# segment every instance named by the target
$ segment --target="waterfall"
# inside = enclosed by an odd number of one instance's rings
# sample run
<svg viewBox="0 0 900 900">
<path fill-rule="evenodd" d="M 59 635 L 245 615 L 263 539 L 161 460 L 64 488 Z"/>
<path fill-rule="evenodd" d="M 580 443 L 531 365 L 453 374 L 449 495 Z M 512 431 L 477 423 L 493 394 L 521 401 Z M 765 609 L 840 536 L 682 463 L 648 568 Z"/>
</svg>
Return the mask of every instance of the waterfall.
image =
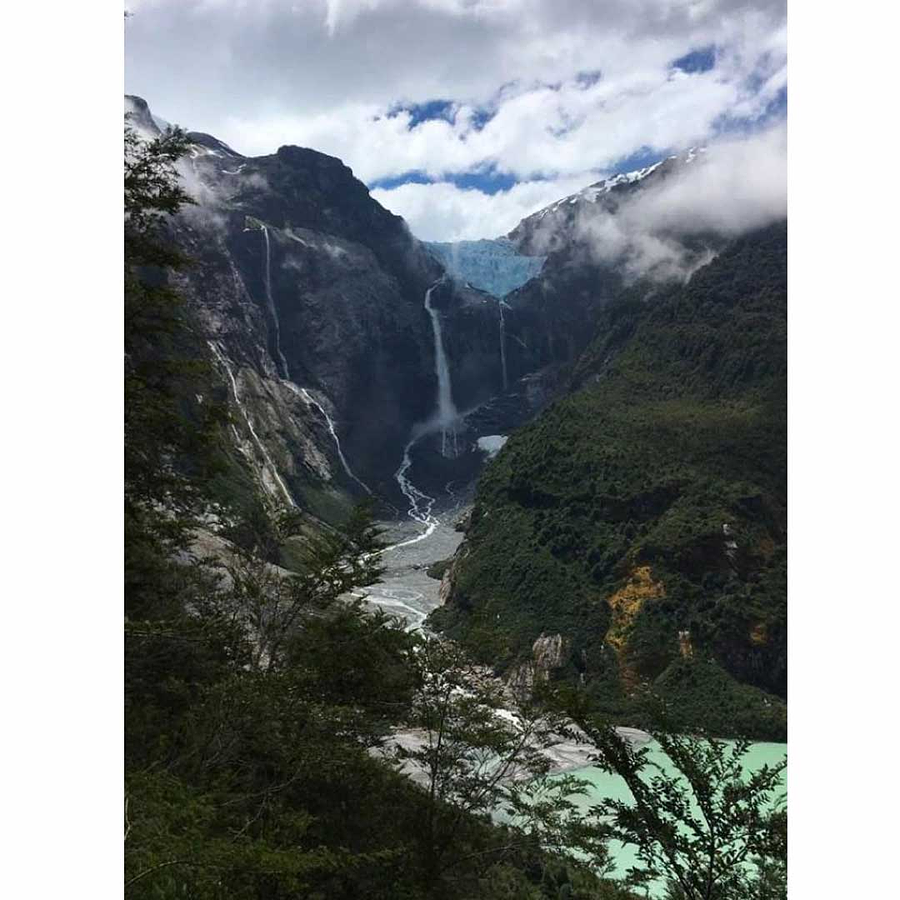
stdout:
<svg viewBox="0 0 900 900">
<path fill-rule="evenodd" d="M 451 379 L 444 346 L 439 312 L 431 306 L 431 296 L 434 289 L 444 278 L 437 281 L 428 288 L 425 294 L 424 306 L 430 317 L 434 337 L 435 369 L 438 381 L 437 410 L 436 421 L 442 432 L 442 456 L 456 456 L 457 450 L 455 424 L 459 416 L 452 400 Z"/>
<path fill-rule="evenodd" d="M 267 225 L 260 225 L 264 236 L 265 248 L 264 284 L 268 310 L 273 324 L 273 339 L 276 361 L 281 367 L 281 376 L 286 379 L 290 378 L 288 366 L 280 345 L 280 325 L 277 310 L 273 298 L 271 288 L 270 253 L 270 242 Z"/>
<path fill-rule="evenodd" d="M 285 381 L 286 385 L 306 402 L 307 406 L 315 407 L 325 420 L 327 427 L 336 447 L 336 451 L 345 473 L 365 490 L 370 496 L 374 492 L 359 478 L 355 475 L 343 453 L 339 439 L 333 421 L 323 406 L 315 400 L 306 388 L 302 388 L 289 381 Z"/>
<path fill-rule="evenodd" d="M 263 457 L 274 479 L 290 507 L 297 506 L 278 472 L 271 457 L 256 432 L 248 412 L 240 399 L 235 377 L 226 359 L 218 346 L 212 341 L 207 342 L 215 356 L 226 372 L 230 380 L 236 405 L 241 412 L 251 434 Z M 267 489 L 266 479 L 262 478 L 263 484 Z M 238 437 L 236 429 L 234 429 L 235 437 Z"/>
<path fill-rule="evenodd" d="M 498 300 L 500 320 L 500 354 L 502 370 L 502 385 L 505 392 L 508 388 L 508 378 L 505 339 L 504 300 Z"/>
</svg>

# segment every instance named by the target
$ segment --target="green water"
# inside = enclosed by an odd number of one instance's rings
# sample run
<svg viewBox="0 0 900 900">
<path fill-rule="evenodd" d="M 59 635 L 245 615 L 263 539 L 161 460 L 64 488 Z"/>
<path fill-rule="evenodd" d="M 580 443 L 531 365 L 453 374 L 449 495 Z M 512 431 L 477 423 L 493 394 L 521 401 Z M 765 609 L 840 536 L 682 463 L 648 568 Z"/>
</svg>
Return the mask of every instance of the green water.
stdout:
<svg viewBox="0 0 900 900">
<path fill-rule="evenodd" d="M 588 796 L 572 797 L 573 802 L 581 809 L 586 810 L 604 798 L 626 801 L 632 800 L 631 794 L 624 781 L 619 776 L 607 773 L 595 767 L 587 767 L 566 773 L 590 782 L 593 789 Z M 745 772 L 749 774 L 767 764 L 773 766 L 783 761 L 786 756 L 787 744 L 759 742 L 751 745 L 742 760 Z M 610 853 L 616 867 L 611 877 L 623 878 L 628 868 L 639 864 L 634 845 L 624 845 L 619 842 L 610 842 Z M 649 748 L 648 761 L 658 764 L 666 775 L 678 775 L 677 770 L 654 740 L 645 746 Z M 650 897 L 661 897 L 664 892 L 662 883 L 657 883 L 650 888 Z M 781 790 L 776 799 L 786 796 L 786 781 L 783 777 Z"/>
</svg>

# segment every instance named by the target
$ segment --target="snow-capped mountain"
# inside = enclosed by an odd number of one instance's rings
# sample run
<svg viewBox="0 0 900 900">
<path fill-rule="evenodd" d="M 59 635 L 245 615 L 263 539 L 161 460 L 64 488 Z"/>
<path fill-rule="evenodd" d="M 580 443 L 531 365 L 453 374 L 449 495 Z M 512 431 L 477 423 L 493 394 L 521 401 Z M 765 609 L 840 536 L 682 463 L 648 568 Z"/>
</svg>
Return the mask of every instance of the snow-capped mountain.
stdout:
<svg viewBox="0 0 900 900">
<path fill-rule="evenodd" d="M 562 198 L 524 218 L 508 235 L 520 253 L 531 255 L 548 254 L 563 248 L 577 238 L 574 231 L 576 225 L 581 225 L 599 215 L 616 212 L 619 206 L 640 191 L 651 188 L 677 173 L 707 151 L 706 148 L 691 148 L 682 154 L 672 156 L 653 164 L 636 170 L 618 174 L 589 185 L 577 192 Z"/>
</svg>

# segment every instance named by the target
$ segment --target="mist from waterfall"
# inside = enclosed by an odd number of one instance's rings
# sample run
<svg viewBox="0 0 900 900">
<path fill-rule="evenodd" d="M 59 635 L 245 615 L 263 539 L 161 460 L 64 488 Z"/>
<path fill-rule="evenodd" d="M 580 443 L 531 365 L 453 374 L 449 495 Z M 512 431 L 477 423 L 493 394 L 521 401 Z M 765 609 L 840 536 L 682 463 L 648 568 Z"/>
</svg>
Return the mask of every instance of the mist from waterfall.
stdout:
<svg viewBox="0 0 900 900">
<path fill-rule="evenodd" d="M 281 350 L 280 339 L 280 324 L 271 289 L 270 241 L 267 225 L 260 225 L 264 236 L 265 250 L 264 285 L 268 309 L 273 325 L 273 342 L 277 360 L 281 366 L 281 376 L 286 379 L 290 379 L 289 369 L 285 358 Z"/>
<path fill-rule="evenodd" d="M 432 291 L 445 279 L 441 278 L 429 287 L 425 294 L 424 306 L 430 317 L 434 339 L 435 369 L 438 384 L 436 422 L 442 433 L 442 453 L 445 457 L 457 455 L 457 436 L 455 428 L 459 415 L 452 398 L 451 378 L 443 341 L 442 329 L 439 312 L 431 306 Z"/>
</svg>

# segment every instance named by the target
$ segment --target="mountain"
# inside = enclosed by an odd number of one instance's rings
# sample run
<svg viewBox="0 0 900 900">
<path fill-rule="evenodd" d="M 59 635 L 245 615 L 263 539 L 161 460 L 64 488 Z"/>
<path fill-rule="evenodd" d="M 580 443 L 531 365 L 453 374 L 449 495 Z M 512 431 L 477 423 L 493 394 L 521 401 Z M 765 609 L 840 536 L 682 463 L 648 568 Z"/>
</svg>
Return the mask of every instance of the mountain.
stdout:
<svg viewBox="0 0 900 900">
<path fill-rule="evenodd" d="M 450 271 L 486 291 L 503 296 L 507 331 L 513 336 L 509 343 L 508 374 L 510 381 L 537 370 L 573 364 L 598 331 L 599 313 L 607 303 L 636 282 L 648 297 L 658 291 L 661 284 L 683 281 L 694 269 L 710 260 L 724 243 L 717 234 L 687 234 L 674 227 L 652 240 L 663 243 L 669 254 L 661 261 L 635 269 L 626 225 L 620 225 L 642 199 L 677 181 L 705 164 L 705 150 L 694 148 L 649 166 L 601 180 L 526 217 L 507 235 L 496 240 L 435 246 Z"/>
<path fill-rule="evenodd" d="M 697 271 L 688 282 L 661 290 L 648 302 L 639 288 L 623 291 L 595 315 L 593 339 L 574 365 L 567 394 L 512 436 L 481 477 L 466 539 L 445 576 L 446 604 L 431 616 L 431 625 L 462 641 L 485 662 L 512 678 L 525 677 L 536 662 L 583 687 L 617 721 L 641 722 L 643 699 L 652 692 L 663 699 L 682 727 L 705 727 L 717 733 L 783 739 L 785 731 L 786 644 L 786 225 L 777 224 L 729 242 L 714 261 Z"/>
<path fill-rule="evenodd" d="M 220 479 L 218 499 L 248 496 L 256 484 L 276 503 L 299 506 L 330 522 L 342 518 L 354 499 L 371 493 L 396 506 L 405 502 L 394 477 L 414 428 L 434 418 L 439 379 L 433 327 L 442 321 L 454 408 L 464 411 L 482 406 L 503 388 L 501 349 L 502 312 L 494 298 L 449 278 L 436 256 L 410 234 L 405 222 L 372 199 L 367 189 L 340 160 L 310 149 L 287 146 L 268 156 L 245 157 L 211 135 L 189 131 L 190 155 L 178 163 L 183 182 L 197 202 L 172 220 L 172 238 L 192 263 L 175 283 L 188 302 L 219 378 L 212 390 L 232 411 L 232 426 L 225 436 L 229 474 Z M 416 452 L 428 456 L 436 479 L 474 472 L 481 460 L 473 435 L 460 443 L 462 461 L 447 460 L 424 438 Z M 145 100 L 125 97 L 131 124 L 148 140 L 160 132 Z M 424 306 L 430 287 L 431 306 L 436 318 Z M 454 427 L 465 433 L 464 421 Z"/>
<path fill-rule="evenodd" d="M 213 373 L 197 392 L 225 405 L 232 416 L 220 434 L 222 466 L 210 486 L 211 500 L 246 510 L 261 491 L 275 506 L 294 506 L 329 524 L 342 521 L 355 500 L 373 494 L 385 515 L 403 516 L 413 489 L 432 499 L 476 478 L 487 459 L 465 541 L 447 571 L 433 625 L 472 647 L 484 662 L 513 678 L 526 678 L 533 661 L 574 681 L 622 721 L 641 722 L 643 698 L 653 689 L 692 723 L 729 733 L 783 735 L 785 683 L 785 230 L 780 225 L 736 239 L 670 228 L 658 238 L 668 254 L 637 268 L 629 231 L 642 201 L 706 162 L 698 150 L 590 186 L 526 218 L 504 239 L 429 246 L 415 239 L 402 219 L 381 207 L 342 161 L 310 149 L 286 146 L 271 155 L 247 158 L 211 135 L 189 131 L 190 151 L 178 168 L 196 203 L 172 219 L 171 237 L 192 263 L 173 279 L 197 323 L 195 353 L 206 353 Z M 160 133 L 157 121 L 141 98 L 125 98 L 133 125 L 148 139 Z"/>
<path fill-rule="evenodd" d="M 424 244 L 415 239 L 402 219 L 382 207 L 342 161 L 308 148 L 285 146 L 268 156 L 246 157 L 212 135 L 189 131 L 190 153 L 177 167 L 195 203 L 172 220 L 172 238 L 193 263 L 174 282 L 187 300 L 218 379 L 206 387 L 232 411 L 232 424 L 223 434 L 224 472 L 214 484 L 214 500 L 245 505 L 261 489 L 273 503 L 299 507 L 330 523 L 341 519 L 356 499 L 372 494 L 386 510 L 408 504 L 396 476 L 409 445 L 416 483 L 441 491 L 448 481 L 470 482 L 484 462 L 477 438 L 506 432 L 532 416 L 546 401 L 560 372 L 573 363 L 596 332 L 598 311 L 624 287 L 625 276 L 619 260 L 598 260 L 582 230 L 592 215 L 612 215 L 637 192 L 687 165 L 681 157 L 594 185 L 523 220 L 507 238 L 450 245 Z M 131 124 L 148 140 L 160 134 L 158 121 L 143 98 L 125 97 Z M 443 409 L 437 403 L 442 376 L 447 384 Z M 434 330 L 440 329 L 443 360 L 438 355 Z"/>
</svg>

